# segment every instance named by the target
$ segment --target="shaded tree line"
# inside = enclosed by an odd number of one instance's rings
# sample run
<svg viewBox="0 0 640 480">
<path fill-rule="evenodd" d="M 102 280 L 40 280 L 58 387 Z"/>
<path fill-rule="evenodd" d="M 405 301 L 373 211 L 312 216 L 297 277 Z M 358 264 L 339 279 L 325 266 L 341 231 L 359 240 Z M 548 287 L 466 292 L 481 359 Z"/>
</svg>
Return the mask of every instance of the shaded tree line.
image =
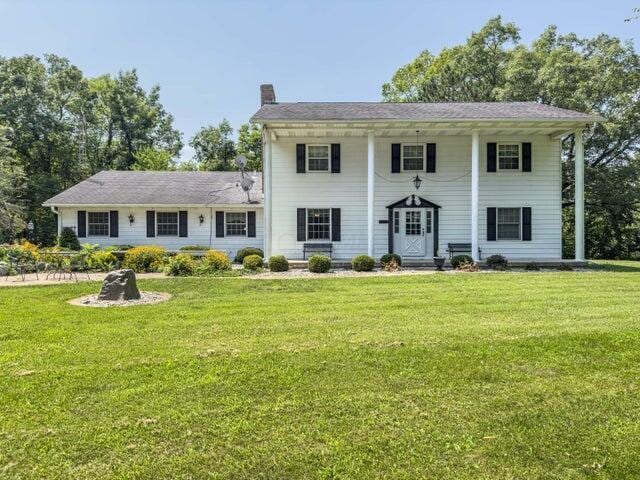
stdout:
<svg viewBox="0 0 640 480">
<path fill-rule="evenodd" d="M 533 101 L 600 115 L 606 119 L 605 123 L 589 126 L 585 131 L 585 233 L 586 252 L 589 258 L 640 258 L 640 58 L 631 43 L 603 34 L 590 38 L 581 38 L 574 34 L 560 35 L 555 26 L 549 26 L 530 46 L 521 43 L 518 26 L 495 17 L 489 20 L 479 32 L 473 33 L 464 44 L 446 48 L 437 54 L 424 50 L 410 63 L 398 69 L 390 81 L 381 87 L 385 101 L 410 102 L 465 101 Z M 574 253 L 574 138 L 570 135 L 562 142 L 563 174 L 563 220 L 564 254 L 569 257 Z"/>
</svg>

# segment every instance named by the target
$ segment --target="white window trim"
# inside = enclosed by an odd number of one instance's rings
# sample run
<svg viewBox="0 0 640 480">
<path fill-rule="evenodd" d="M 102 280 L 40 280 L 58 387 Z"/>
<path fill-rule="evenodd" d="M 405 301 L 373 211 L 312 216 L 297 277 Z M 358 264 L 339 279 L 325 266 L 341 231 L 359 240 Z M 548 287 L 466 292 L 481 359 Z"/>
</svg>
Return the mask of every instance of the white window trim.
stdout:
<svg viewBox="0 0 640 480">
<path fill-rule="evenodd" d="M 175 237 L 179 237 L 180 231 L 180 216 L 179 211 L 167 210 L 163 210 L 159 211 L 155 211 L 155 223 L 156 237 L 168 237 L 170 238 Z M 175 235 L 159 234 L 158 231 L 159 224 L 158 223 L 158 213 L 174 213 L 176 214 L 177 222 L 177 232 Z"/>
<path fill-rule="evenodd" d="M 496 241 L 503 242 L 523 242 L 522 237 L 523 237 L 522 233 L 523 227 L 522 214 L 523 206 L 503 206 L 501 207 L 496 207 Z M 519 209 L 519 235 L 518 239 L 500 239 L 499 236 L 499 209 Z"/>
<path fill-rule="evenodd" d="M 110 211 L 105 211 L 99 210 L 101 211 L 87 211 L 86 214 L 86 236 L 89 237 L 100 238 L 109 237 L 110 235 Z M 90 229 L 89 214 L 92 213 L 106 213 L 107 215 L 107 231 L 106 235 L 94 235 L 90 234 Z"/>
<path fill-rule="evenodd" d="M 331 144 L 306 144 L 305 149 L 305 167 L 307 173 L 331 173 Z M 309 167 L 309 147 L 313 147 L 327 147 L 328 153 L 327 166 L 327 170 L 311 170 Z"/>
<path fill-rule="evenodd" d="M 400 160 L 401 164 L 401 172 L 424 172 L 426 169 L 426 143 L 401 143 L 401 156 Z M 404 169 L 404 146 L 416 146 L 420 145 L 423 147 L 422 164 L 422 169 Z"/>
<path fill-rule="evenodd" d="M 522 142 L 500 142 L 496 144 L 496 171 L 501 172 L 522 172 Z M 518 149 L 518 169 L 500 168 L 500 145 L 504 146 L 508 145 L 510 146 L 517 145 Z"/>
<path fill-rule="evenodd" d="M 332 216 L 331 207 L 309 207 L 305 209 L 305 232 L 306 242 L 311 242 L 322 243 L 331 242 L 333 237 L 332 226 Z M 329 235 L 328 239 L 309 239 L 309 229 L 308 210 L 315 210 L 326 210 L 325 209 L 329 211 Z"/>
<path fill-rule="evenodd" d="M 245 238 L 248 237 L 248 212 L 241 212 L 225 211 L 224 214 L 224 231 L 225 237 Z M 228 213 L 239 214 L 244 214 L 245 220 L 245 231 L 244 235 L 240 234 L 228 234 L 227 231 L 227 214 L 230 214 Z"/>
</svg>

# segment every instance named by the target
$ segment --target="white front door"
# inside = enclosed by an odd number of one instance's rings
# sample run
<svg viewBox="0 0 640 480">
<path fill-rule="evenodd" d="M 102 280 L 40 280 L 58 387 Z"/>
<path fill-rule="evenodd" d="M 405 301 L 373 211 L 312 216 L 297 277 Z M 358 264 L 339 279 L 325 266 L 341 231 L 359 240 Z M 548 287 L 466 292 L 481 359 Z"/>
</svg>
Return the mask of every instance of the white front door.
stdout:
<svg viewBox="0 0 640 480">
<path fill-rule="evenodd" d="M 401 256 L 408 257 L 424 257 L 426 253 L 425 228 L 425 209 L 405 209 L 401 211 L 401 247 L 402 251 Z"/>
</svg>

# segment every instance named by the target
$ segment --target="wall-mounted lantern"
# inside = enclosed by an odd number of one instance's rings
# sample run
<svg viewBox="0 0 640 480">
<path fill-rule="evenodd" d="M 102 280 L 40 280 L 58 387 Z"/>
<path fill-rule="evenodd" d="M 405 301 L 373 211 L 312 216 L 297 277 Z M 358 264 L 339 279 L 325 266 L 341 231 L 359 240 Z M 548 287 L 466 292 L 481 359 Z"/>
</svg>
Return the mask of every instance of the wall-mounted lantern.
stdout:
<svg viewBox="0 0 640 480">
<path fill-rule="evenodd" d="M 134 218 L 133 214 L 129 214 L 128 219 L 131 226 L 134 222 L 135 218 Z"/>
<path fill-rule="evenodd" d="M 201 226 L 204 222 L 204 218 L 203 214 L 200 214 L 199 219 L 200 224 Z"/>
</svg>

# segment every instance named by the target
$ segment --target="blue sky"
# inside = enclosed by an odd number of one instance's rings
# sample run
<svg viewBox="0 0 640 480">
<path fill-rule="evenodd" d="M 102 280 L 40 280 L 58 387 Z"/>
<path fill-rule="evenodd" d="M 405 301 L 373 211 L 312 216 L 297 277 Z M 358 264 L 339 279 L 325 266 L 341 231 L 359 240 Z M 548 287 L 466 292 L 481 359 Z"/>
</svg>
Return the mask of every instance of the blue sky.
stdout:
<svg viewBox="0 0 640 480">
<path fill-rule="evenodd" d="M 203 125 L 217 123 L 226 116 L 235 128 L 247 121 L 259 106 L 258 88 L 261 83 L 274 83 L 279 101 L 379 100 L 382 85 L 398 67 L 410 61 L 424 48 L 436 53 L 443 47 L 463 42 L 472 31 L 476 31 L 492 16 L 499 14 L 518 25 L 524 41 L 531 42 L 548 24 L 556 24 L 561 32 L 575 32 L 585 37 L 602 32 L 634 40 L 639 49 L 640 22 L 624 23 L 634 6 L 640 6 L 640 0 L 610 0 L 454 1 L 305 1 L 215 1 L 111 0 L 59 1 L 0 0 L 0 56 L 51 53 L 66 56 L 89 76 L 136 67 L 144 86 L 161 85 L 161 101 L 175 117 L 175 126 L 184 133 L 185 145 L 192 134 Z M 187 148 L 182 157 L 190 157 Z"/>
</svg>

